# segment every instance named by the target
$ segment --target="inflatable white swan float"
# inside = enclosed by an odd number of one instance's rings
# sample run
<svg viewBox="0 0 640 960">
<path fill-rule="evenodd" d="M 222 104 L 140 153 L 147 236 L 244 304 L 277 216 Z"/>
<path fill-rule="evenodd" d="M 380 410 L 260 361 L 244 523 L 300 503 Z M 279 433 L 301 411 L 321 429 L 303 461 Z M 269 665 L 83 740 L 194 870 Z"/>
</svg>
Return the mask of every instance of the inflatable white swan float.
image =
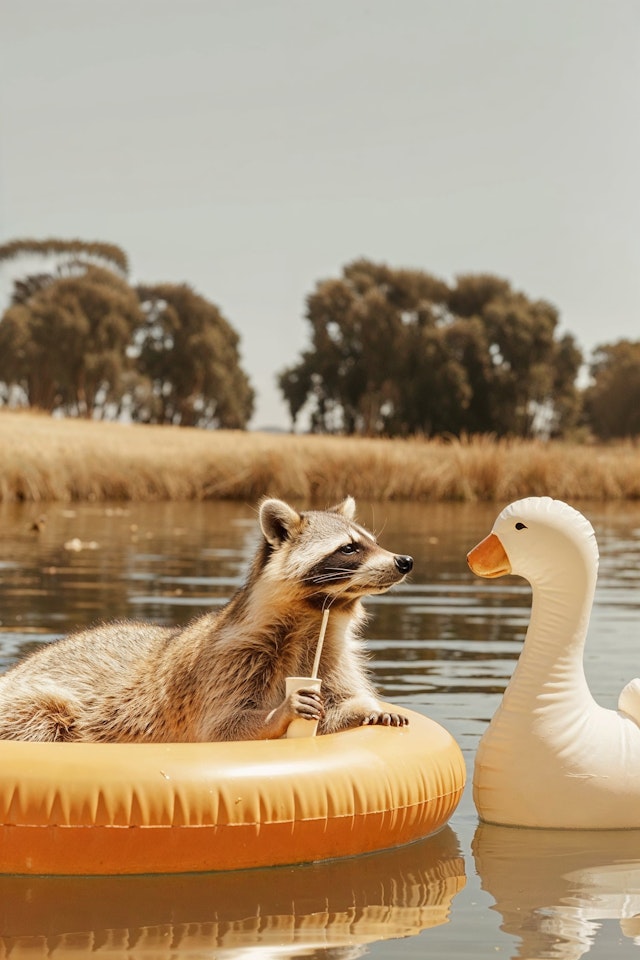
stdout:
<svg viewBox="0 0 640 960">
<path fill-rule="evenodd" d="M 491 823 L 530 827 L 585 829 L 640 828 L 640 680 L 632 680 L 621 692 L 618 711 L 602 708 L 592 697 L 584 674 L 583 651 L 597 577 L 598 553 L 593 527 L 579 512 L 563 502 L 546 497 L 532 497 L 512 503 L 500 513 L 489 536 L 468 553 L 469 567 L 481 577 L 497 577 L 510 573 L 524 577 L 532 586 L 531 616 L 522 653 L 496 713 L 479 744 L 474 771 L 474 800 L 481 819 Z"/>
</svg>

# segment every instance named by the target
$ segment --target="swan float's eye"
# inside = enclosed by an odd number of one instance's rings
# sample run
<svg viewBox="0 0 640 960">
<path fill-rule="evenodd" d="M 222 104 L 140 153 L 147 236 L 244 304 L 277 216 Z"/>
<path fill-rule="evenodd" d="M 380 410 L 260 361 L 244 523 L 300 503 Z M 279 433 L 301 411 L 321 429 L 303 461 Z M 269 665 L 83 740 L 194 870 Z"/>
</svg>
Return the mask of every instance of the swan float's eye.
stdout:
<svg viewBox="0 0 640 960">
<path fill-rule="evenodd" d="M 518 530 L 527 529 L 527 526 L 523 523 L 518 521 L 515 525 L 515 529 Z"/>
</svg>

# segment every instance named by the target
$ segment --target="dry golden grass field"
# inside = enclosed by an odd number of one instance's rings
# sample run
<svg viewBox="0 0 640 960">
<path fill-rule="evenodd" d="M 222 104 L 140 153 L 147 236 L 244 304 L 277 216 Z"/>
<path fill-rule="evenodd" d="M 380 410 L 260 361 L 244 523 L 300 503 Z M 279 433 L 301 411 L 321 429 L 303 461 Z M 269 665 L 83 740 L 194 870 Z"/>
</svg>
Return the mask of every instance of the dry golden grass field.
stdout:
<svg viewBox="0 0 640 960">
<path fill-rule="evenodd" d="M 0 410 L 0 500 L 55 501 L 94 500 L 233 499 L 254 502 L 265 493 L 323 505 L 340 499 L 347 493 L 366 500 L 492 500 L 506 502 L 526 495 L 549 495 L 563 499 L 640 499 L 640 446 L 631 444 L 589 445 L 532 441 L 496 441 L 486 437 L 463 440 L 394 440 L 206 430 L 96 422 Z"/>
</svg>

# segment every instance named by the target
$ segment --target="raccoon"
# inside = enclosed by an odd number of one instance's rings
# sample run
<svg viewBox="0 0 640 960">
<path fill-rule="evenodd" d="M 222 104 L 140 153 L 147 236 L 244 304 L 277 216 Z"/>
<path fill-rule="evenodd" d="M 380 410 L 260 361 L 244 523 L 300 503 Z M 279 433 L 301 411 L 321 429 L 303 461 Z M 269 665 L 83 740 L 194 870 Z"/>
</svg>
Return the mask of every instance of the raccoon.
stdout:
<svg viewBox="0 0 640 960">
<path fill-rule="evenodd" d="M 360 633 L 366 619 L 361 598 L 386 591 L 412 570 L 413 558 L 382 550 L 373 535 L 354 521 L 355 501 L 350 497 L 327 511 L 298 512 L 280 499 L 265 499 L 258 508 L 262 538 L 244 584 L 220 611 L 203 614 L 181 629 L 140 622 L 113 622 L 71 635 L 35 652 L 0 677 L 0 739 L 45 741 L 134 742 L 183 742 L 282 738 L 293 718 L 318 719 L 318 733 L 328 733 L 363 724 L 405 725 L 408 719 L 381 706 L 366 672 Z M 328 606 L 330 611 L 320 664 L 322 693 L 307 689 L 285 696 L 286 676 L 310 676 L 323 613 Z"/>
</svg>

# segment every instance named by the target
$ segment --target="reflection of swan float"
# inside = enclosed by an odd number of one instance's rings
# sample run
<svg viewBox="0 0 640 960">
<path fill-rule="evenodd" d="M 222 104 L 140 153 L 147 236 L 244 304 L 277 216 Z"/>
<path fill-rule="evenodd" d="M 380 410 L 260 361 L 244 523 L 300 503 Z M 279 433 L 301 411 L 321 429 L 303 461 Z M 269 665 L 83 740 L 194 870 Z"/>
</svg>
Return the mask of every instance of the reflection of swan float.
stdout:
<svg viewBox="0 0 640 960">
<path fill-rule="evenodd" d="M 491 534 L 469 554 L 468 561 L 473 571 L 488 578 L 512 573 L 525 577 L 532 584 L 532 613 L 524 647 L 499 709 L 480 742 L 475 764 L 474 797 L 481 819 L 498 824 L 538 827 L 586 829 L 640 828 L 640 681 L 632 680 L 621 692 L 618 711 L 606 709 L 594 702 L 584 675 L 583 650 L 597 576 L 598 554 L 593 528 L 579 512 L 557 500 L 533 497 L 512 503 L 498 516 Z"/>
<path fill-rule="evenodd" d="M 455 834 L 447 826 L 433 838 L 381 854 L 306 866 L 181 876 L 82 878 L 0 877 L 0 956 L 14 958 L 101 955 L 104 951 L 110 956 L 153 956 L 260 957 L 311 956 L 315 948 L 331 948 L 331 957 L 359 956 L 368 942 L 414 935 L 447 922 L 452 899 L 465 885 L 464 863 Z"/>
<path fill-rule="evenodd" d="M 551 957 L 557 960 L 577 960 L 591 949 L 603 920 L 619 920 L 622 935 L 640 945 L 640 831 L 567 831 L 511 828 L 483 823 L 476 830 L 473 845 L 475 864 L 483 887 L 495 900 L 495 909 L 503 916 L 502 930 L 522 940 L 515 954 L 521 959 Z"/>
<path fill-rule="evenodd" d="M 464 761 L 456 741 L 439 724 L 405 709 L 411 724 L 399 730 L 381 726 L 366 726 L 315 738 L 211 743 L 161 744 L 117 744 L 0 742 L 0 872 L 28 874 L 108 874 L 219 870 L 308 862 L 381 850 L 429 836 L 445 824 L 459 802 L 465 779 Z"/>
</svg>

